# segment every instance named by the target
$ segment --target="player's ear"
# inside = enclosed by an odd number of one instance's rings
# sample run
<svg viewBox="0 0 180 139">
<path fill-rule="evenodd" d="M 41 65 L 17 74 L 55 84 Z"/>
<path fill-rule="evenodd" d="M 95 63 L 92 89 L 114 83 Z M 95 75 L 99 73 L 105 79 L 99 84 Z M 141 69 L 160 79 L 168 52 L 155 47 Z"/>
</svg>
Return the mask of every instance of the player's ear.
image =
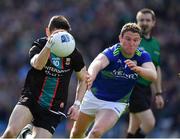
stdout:
<svg viewBox="0 0 180 139">
<path fill-rule="evenodd" d="M 141 36 L 139 40 L 139 46 L 142 39 Z"/>
<path fill-rule="evenodd" d="M 48 27 L 47 26 L 45 32 L 46 30 L 46 34 L 49 38 L 50 35 L 50 32 Z"/>
</svg>

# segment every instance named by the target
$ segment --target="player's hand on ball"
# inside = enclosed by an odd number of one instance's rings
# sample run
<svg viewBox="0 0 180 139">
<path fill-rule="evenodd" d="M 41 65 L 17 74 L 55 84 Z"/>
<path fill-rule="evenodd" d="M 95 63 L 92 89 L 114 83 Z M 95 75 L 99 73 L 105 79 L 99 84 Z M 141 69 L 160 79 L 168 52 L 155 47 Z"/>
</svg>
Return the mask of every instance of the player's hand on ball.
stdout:
<svg viewBox="0 0 180 139">
<path fill-rule="evenodd" d="M 49 48 L 51 48 L 53 45 L 54 44 L 53 35 L 49 36 L 45 46 Z"/>
</svg>

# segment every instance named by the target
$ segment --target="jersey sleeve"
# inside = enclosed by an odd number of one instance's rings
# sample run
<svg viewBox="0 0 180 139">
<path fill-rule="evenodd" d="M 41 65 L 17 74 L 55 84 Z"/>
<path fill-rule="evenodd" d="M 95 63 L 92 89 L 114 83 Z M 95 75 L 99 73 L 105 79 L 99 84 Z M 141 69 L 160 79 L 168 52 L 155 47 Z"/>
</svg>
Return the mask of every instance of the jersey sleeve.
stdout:
<svg viewBox="0 0 180 139">
<path fill-rule="evenodd" d="M 77 48 L 76 47 L 72 55 L 72 66 L 75 71 L 76 72 L 82 71 L 81 70 L 85 65 L 83 58 L 81 54 Z"/>
<path fill-rule="evenodd" d="M 140 59 L 140 65 L 141 65 L 147 62 L 152 62 L 152 61 L 151 57 L 149 53 L 145 51 L 143 51 L 141 56 Z"/>
<path fill-rule="evenodd" d="M 37 40 L 33 42 L 32 46 L 29 51 L 29 55 L 30 59 L 36 54 L 40 53 L 40 52 L 46 43 L 48 41 L 44 38 L 40 39 L 37 39 Z"/>
<path fill-rule="evenodd" d="M 114 53 L 113 55 L 114 50 L 113 47 L 108 47 L 110 48 L 106 48 L 102 53 L 103 54 L 107 57 L 110 62 L 113 62 L 115 58 Z"/>
<path fill-rule="evenodd" d="M 156 66 L 160 66 L 161 62 L 160 55 L 160 45 L 159 41 L 156 40 L 158 48 L 159 48 L 158 51 L 159 49 L 159 54 Z"/>
</svg>

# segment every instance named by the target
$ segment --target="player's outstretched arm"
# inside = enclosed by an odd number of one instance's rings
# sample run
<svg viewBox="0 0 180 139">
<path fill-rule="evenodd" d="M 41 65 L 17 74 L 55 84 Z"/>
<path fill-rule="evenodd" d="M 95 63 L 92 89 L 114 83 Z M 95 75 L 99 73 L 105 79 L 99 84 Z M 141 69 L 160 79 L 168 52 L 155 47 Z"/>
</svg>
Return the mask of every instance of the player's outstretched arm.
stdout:
<svg viewBox="0 0 180 139">
<path fill-rule="evenodd" d="M 104 54 L 100 53 L 93 61 L 90 65 L 88 69 L 88 71 L 89 77 L 87 83 L 88 81 L 88 89 L 90 89 L 92 85 L 92 84 L 100 70 L 104 69 L 109 63 L 109 60 L 108 59 Z"/>
<path fill-rule="evenodd" d="M 87 76 L 87 72 L 86 67 L 83 67 L 80 72 L 76 72 L 76 77 L 77 75 L 78 82 L 76 90 L 76 99 L 74 100 L 77 100 L 81 102 L 87 89 L 87 80 L 86 82 Z"/>
<path fill-rule="evenodd" d="M 80 72 L 76 72 L 76 75 L 78 79 L 78 82 L 76 90 L 76 95 L 74 104 L 69 108 L 68 113 L 69 118 L 73 120 L 77 120 L 79 112 L 79 108 L 85 93 L 87 89 L 87 80 L 86 82 L 87 76 L 87 72 L 86 67 L 83 67 Z"/>
<path fill-rule="evenodd" d="M 142 66 L 137 66 L 136 63 L 135 63 L 131 60 L 127 59 L 129 60 L 126 60 L 125 62 L 129 68 L 138 74 L 142 77 L 146 79 L 147 80 L 152 81 L 156 81 L 157 79 L 157 74 L 154 64 L 151 62 L 147 62 L 142 64 Z"/>
</svg>

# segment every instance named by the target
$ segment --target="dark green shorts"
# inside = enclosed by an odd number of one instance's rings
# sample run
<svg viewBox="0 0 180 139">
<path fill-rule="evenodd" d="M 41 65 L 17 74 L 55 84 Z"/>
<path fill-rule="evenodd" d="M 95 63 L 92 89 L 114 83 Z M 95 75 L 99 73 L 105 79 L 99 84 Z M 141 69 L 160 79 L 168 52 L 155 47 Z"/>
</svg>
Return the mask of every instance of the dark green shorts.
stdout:
<svg viewBox="0 0 180 139">
<path fill-rule="evenodd" d="M 53 134 L 54 133 L 57 126 L 64 117 L 63 115 L 56 114 L 49 111 L 50 110 L 45 109 L 38 104 L 33 98 L 32 96 L 27 93 L 23 93 L 25 94 L 22 94 L 18 102 L 18 105 L 23 105 L 27 107 L 28 107 L 31 112 L 33 116 L 33 120 L 32 122 L 34 126 L 46 129 L 47 130 L 51 133 Z"/>
<path fill-rule="evenodd" d="M 130 97 L 129 106 L 129 111 L 133 113 L 141 112 L 146 110 L 149 109 L 150 109 L 151 105 L 151 101 L 152 95 L 150 86 L 145 86 L 137 84 L 133 90 L 133 91 Z"/>
</svg>

